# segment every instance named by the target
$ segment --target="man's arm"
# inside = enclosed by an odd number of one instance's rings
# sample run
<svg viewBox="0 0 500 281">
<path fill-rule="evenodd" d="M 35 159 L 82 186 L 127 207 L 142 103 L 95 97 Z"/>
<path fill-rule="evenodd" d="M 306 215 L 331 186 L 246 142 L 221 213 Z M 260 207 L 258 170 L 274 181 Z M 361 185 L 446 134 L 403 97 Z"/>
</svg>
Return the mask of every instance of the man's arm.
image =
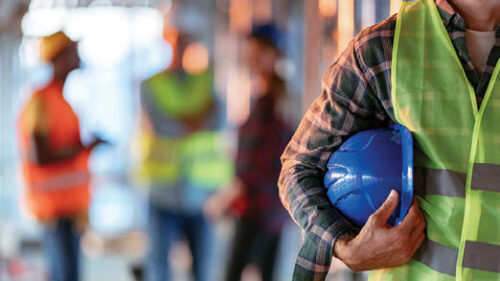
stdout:
<svg viewBox="0 0 500 281">
<path fill-rule="evenodd" d="M 70 159 L 74 157 L 81 152 L 85 150 L 92 149 L 97 145 L 104 142 L 98 138 L 90 145 L 86 147 L 80 142 L 58 149 L 53 149 L 50 144 L 49 135 L 49 122 L 42 99 L 38 97 L 28 104 L 27 112 L 28 116 L 26 120 L 28 123 L 26 127 L 29 132 L 29 144 L 27 154 L 28 159 L 33 163 L 41 165 L 60 162 Z"/>
<path fill-rule="evenodd" d="M 302 227 L 305 233 L 304 243 L 300 251 L 294 274 L 294 280 L 320 280 L 326 277 L 333 253 L 353 270 L 363 270 L 394 266 L 406 262 L 402 257 L 410 257 L 421 242 L 425 222 L 416 205 L 412 207 L 414 215 L 408 217 L 405 227 L 387 227 L 385 215 L 392 212 L 397 205 L 397 196 L 389 197 L 385 205 L 378 210 L 379 215 L 372 216 L 357 236 L 354 226 L 348 221 L 332 206 L 327 197 L 323 182 L 323 177 L 329 157 L 341 144 L 347 138 L 358 131 L 387 126 L 391 121 L 387 114 L 387 101 L 390 94 L 389 76 L 386 67 L 390 65 L 390 57 L 385 56 L 389 44 L 381 44 L 391 33 L 373 29 L 364 32 L 350 44 L 337 61 L 327 69 L 323 77 L 322 92 L 308 110 L 294 136 L 282 156 L 282 169 L 279 182 L 281 199 L 294 220 Z M 373 67 L 369 68 L 364 64 L 368 59 Z M 370 243 L 374 247 L 365 247 Z M 374 82 L 374 74 L 378 79 Z"/>
<path fill-rule="evenodd" d="M 338 237 L 346 233 L 354 233 L 355 227 L 340 214 L 331 204 L 327 197 L 323 182 L 323 177 L 329 157 L 340 145 L 345 139 L 356 132 L 372 128 L 383 126 L 383 122 L 386 117 L 382 107 L 372 92 L 360 66 L 353 41 L 347 49 L 336 62 L 329 67 L 324 74 L 322 84 L 322 93 L 313 103 L 304 117 L 282 156 L 283 167 L 281 172 L 279 184 L 280 188 L 280 196 L 286 208 L 294 219 L 305 231 L 305 241 L 298 258 L 294 276 L 298 278 L 298 274 L 303 273 L 304 277 L 313 272 L 315 276 L 320 275 L 326 275 L 330 264 L 333 251 L 333 246 Z M 300 278 L 297 280 L 304 280 L 309 278 Z"/>
<path fill-rule="evenodd" d="M 31 162 L 41 165 L 60 162 L 70 159 L 74 157 L 80 153 L 85 150 L 91 150 L 99 144 L 104 143 L 104 141 L 98 138 L 88 146 L 85 146 L 80 142 L 76 144 L 62 148 L 56 150 L 51 148 L 49 141 L 49 137 L 45 134 L 37 132 L 32 132 L 30 140 L 30 146 L 28 152 L 28 156 Z"/>
</svg>

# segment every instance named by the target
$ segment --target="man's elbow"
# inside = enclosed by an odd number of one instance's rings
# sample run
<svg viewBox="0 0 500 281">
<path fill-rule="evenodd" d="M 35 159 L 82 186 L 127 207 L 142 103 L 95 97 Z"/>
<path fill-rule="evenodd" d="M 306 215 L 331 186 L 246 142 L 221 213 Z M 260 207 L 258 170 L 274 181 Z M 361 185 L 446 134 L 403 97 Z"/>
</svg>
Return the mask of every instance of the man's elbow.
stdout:
<svg viewBox="0 0 500 281">
<path fill-rule="evenodd" d="M 40 136 L 36 134 L 34 134 L 31 138 L 29 148 L 27 152 L 27 157 L 28 161 L 34 164 L 38 165 L 42 165 L 47 164 L 50 162 L 50 157 L 49 159 L 47 151 L 48 149 L 45 143 L 46 141 L 43 136 Z"/>
<path fill-rule="evenodd" d="M 28 161 L 34 164 L 39 165 L 44 165 L 49 163 L 48 159 L 44 156 L 42 152 L 34 150 L 35 149 L 30 149 L 27 156 L 28 157 Z"/>
</svg>

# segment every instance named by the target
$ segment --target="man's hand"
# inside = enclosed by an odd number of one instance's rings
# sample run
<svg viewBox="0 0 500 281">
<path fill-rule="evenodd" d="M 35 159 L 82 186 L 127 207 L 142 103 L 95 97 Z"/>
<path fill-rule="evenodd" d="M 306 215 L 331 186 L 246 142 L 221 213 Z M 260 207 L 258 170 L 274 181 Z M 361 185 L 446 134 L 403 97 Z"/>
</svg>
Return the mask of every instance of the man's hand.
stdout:
<svg viewBox="0 0 500 281">
<path fill-rule="evenodd" d="M 97 146 L 103 144 L 109 144 L 109 142 L 96 136 L 94 136 L 94 138 L 93 142 L 89 145 L 89 149 L 93 149 Z"/>
<path fill-rule="evenodd" d="M 233 200 L 239 196 L 243 193 L 243 183 L 240 179 L 236 178 L 231 184 L 222 188 L 217 192 L 210 197 L 209 197 L 203 207 L 203 212 L 206 217 L 213 221 L 216 221 L 223 217 L 223 216 L 227 211 Z"/>
<path fill-rule="evenodd" d="M 365 225 L 357 236 L 342 236 L 335 244 L 334 251 L 334 255 L 341 260 L 353 271 L 359 271 L 379 269 L 398 266 L 407 263 L 422 243 L 425 237 L 424 231 L 426 226 L 424 218 L 418 207 L 417 200 L 414 201 L 408 213 L 404 219 L 399 225 L 392 227 L 386 223 L 387 221 L 398 205 L 398 195 L 396 191 L 392 190 L 389 196 L 380 208 L 373 214 L 369 218 Z"/>
</svg>

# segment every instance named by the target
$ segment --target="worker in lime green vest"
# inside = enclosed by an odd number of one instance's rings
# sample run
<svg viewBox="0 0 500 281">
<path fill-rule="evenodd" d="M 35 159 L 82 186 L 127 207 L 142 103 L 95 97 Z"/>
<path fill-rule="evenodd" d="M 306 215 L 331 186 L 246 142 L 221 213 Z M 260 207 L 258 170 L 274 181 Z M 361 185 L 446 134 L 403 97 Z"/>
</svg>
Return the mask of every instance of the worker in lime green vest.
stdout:
<svg viewBox="0 0 500 281">
<path fill-rule="evenodd" d="M 500 1 L 434 0 L 419 0 L 403 3 L 398 14 L 360 33 L 341 56 L 326 72 L 323 78 L 323 91 L 310 108 L 282 157 L 283 167 L 280 180 L 282 201 L 305 231 L 305 239 L 295 267 L 294 280 L 325 280 L 333 255 L 355 271 L 372 270 L 369 280 L 429 280 L 433 281 L 500 280 L 500 121 L 500 26 Z M 357 229 L 328 202 L 325 189 L 318 188 L 328 158 L 349 136 L 359 131 L 386 126 L 395 123 L 402 124 L 412 132 L 415 141 L 414 182 L 416 196 L 408 214 L 400 224 L 391 228 L 386 221 L 398 206 L 398 194 L 394 191 L 361 229 Z"/>
<path fill-rule="evenodd" d="M 209 279 L 208 260 L 210 254 L 211 236 L 211 227 L 202 213 L 202 208 L 207 197 L 217 189 L 231 180 L 233 172 L 231 160 L 224 150 L 224 142 L 220 131 L 224 118 L 213 94 L 211 73 L 206 67 L 197 65 L 200 55 L 206 51 L 199 44 L 193 45 L 186 34 L 178 32 L 171 43 L 173 47 L 173 60 L 168 69 L 155 75 L 143 82 L 141 91 L 142 117 L 141 140 L 142 162 L 139 169 L 139 173 L 144 185 L 148 186 L 150 193 L 149 232 L 151 244 L 146 270 L 146 280 L 173 280 L 167 257 L 171 246 L 177 237 L 184 236 L 188 242 L 193 258 L 193 274 L 196 280 L 200 281 Z"/>
</svg>

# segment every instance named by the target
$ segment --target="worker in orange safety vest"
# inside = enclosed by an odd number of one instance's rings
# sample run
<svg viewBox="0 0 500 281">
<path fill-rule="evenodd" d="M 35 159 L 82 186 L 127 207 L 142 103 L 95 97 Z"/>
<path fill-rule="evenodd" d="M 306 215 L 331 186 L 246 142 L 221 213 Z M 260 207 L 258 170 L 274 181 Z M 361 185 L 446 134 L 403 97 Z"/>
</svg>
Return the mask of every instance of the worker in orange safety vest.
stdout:
<svg viewBox="0 0 500 281">
<path fill-rule="evenodd" d="M 44 235 L 43 242 L 49 264 L 50 280 L 57 281 L 70 281 L 78 280 L 79 237 L 83 226 L 85 225 L 90 198 L 89 186 L 90 178 L 88 167 L 89 152 L 103 140 L 97 138 L 88 146 L 83 145 L 80 139 L 80 131 L 78 117 L 63 96 L 63 86 L 69 73 L 79 67 L 80 61 L 77 51 L 77 43 L 68 38 L 63 32 L 59 31 L 40 40 L 40 57 L 42 61 L 53 65 L 53 78 L 46 86 L 34 92 L 21 111 L 18 123 L 18 136 L 22 168 L 25 183 L 24 202 L 31 213 L 44 224 Z"/>
</svg>

